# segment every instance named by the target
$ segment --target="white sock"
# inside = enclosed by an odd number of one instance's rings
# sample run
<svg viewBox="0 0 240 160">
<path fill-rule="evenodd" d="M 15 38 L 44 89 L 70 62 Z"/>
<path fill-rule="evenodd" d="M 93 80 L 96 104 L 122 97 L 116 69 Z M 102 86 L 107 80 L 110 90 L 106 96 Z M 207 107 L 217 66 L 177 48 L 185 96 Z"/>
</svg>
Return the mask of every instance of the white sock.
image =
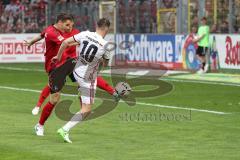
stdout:
<svg viewBox="0 0 240 160">
<path fill-rule="evenodd" d="M 38 126 L 42 128 L 43 128 L 43 124 L 42 126 L 39 122 L 38 125 Z"/>
<path fill-rule="evenodd" d="M 79 123 L 81 120 L 82 122 L 83 117 L 81 112 L 80 111 L 76 113 L 71 119 L 71 120 L 64 125 L 63 128 L 65 131 L 69 132 L 69 130 Z"/>
</svg>

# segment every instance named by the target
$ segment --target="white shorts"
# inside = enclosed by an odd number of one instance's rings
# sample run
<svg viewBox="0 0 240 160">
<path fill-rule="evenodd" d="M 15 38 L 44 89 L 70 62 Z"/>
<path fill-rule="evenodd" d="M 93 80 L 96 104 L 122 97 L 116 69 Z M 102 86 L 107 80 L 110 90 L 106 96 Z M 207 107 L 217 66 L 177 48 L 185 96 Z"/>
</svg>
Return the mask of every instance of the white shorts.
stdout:
<svg viewBox="0 0 240 160">
<path fill-rule="evenodd" d="M 96 81 L 88 81 L 82 78 L 75 74 L 77 73 L 73 72 L 74 76 L 78 83 L 79 87 L 79 89 L 78 89 L 81 95 L 81 103 L 88 104 L 92 104 L 94 103 L 94 99 L 96 91 L 97 79 L 94 80 Z"/>
</svg>

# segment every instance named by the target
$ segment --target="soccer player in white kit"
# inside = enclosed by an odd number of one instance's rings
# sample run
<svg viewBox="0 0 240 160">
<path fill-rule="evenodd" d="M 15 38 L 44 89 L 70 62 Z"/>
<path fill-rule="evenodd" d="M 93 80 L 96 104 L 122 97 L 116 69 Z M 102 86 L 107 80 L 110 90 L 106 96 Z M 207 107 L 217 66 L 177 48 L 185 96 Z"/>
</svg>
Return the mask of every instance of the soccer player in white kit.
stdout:
<svg viewBox="0 0 240 160">
<path fill-rule="evenodd" d="M 107 64 L 110 57 L 110 53 L 107 49 L 108 42 L 104 39 L 105 35 L 107 34 L 109 30 L 110 24 L 109 20 L 105 18 L 101 18 L 97 23 L 96 32 L 84 31 L 69 38 L 63 41 L 59 49 L 57 56 L 53 58 L 53 61 L 59 60 L 60 62 L 63 51 L 69 46 L 75 44 L 75 45 L 79 44 L 78 53 L 78 57 L 76 66 L 74 70 L 74 76 L 77 81 L 79 85 L 79 90 L 81 94 L 81 110 L 75 114 L 69 122 L 68 122 L 61 128 L 57 131 L 59 135 L 63 138 L 65 142 L 72 143 L 72 142 L 69 138 L 69 133 L 70 129 L 76 125 L 91 113 L 91 106 L 94 102 L 94 98 L 96 89 L 96 83 L 97 73 L 99 68 L 99 64 L 103 62 L 103 64 Z"/>
</svg>

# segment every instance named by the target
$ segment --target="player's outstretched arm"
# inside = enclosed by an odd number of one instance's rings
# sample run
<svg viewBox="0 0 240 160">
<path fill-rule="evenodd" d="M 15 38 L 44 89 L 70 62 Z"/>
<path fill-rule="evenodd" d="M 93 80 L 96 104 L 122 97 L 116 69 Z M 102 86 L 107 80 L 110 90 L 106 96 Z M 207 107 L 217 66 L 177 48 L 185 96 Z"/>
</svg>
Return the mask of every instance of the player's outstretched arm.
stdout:
<svg viewBox="0 0 240 160">
<path fill-rule="evenodd" d="M 193 38 L 193 43 L 199 42 L 199 41 L 206 35 L 204 34 L 200 36 L 194 39 Z"/>
<path fill-rule="evenodd" d="M 78 42 L 77 44 L 73 37 L 71 37 L 63 41 L 58 51 L 57 56 L 53 57 L 52 61 L 57 61 L 55 60 L 60 61 L 63 53 L 66 48 L 71 46 L 79 44 Z"/>
<path fill-rule="evenodd" d="M 24 44 L 29 48 L 34 44 L 44 38 L 45 37 L 40 36 L 42 35 L 40 34 L 36 36 L 31 39 L 30 41 L 24 40 Z"/>
</svg>

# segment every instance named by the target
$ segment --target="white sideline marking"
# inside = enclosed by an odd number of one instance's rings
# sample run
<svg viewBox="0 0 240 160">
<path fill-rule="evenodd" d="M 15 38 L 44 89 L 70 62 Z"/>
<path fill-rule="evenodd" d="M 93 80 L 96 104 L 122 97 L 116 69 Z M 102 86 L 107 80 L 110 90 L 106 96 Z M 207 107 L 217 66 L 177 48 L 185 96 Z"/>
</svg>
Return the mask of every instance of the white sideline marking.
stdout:
<svg viewBox="0 0 240 160">
<path fill-rule="evenodd" d="M 212 82 L 208 81 L 196 80 L 192 80 L 176 79 L 166 78 L 162 77 L 164 78 L 159 78 L 159 80 L 172 81 L 179 82 L 194 83 L 210 84 L 218 85 L 231 86 L 235 86 L 240 87 L 240 84 L 229 83 L 221 82 Z M 40 69 L 30 69 L 26 68 L 10 67 L 6 67 L 0 66 L 0 69 L 12 70 L 19 71 L 30 71 L 45 72 L 44 70 Z M 106 76 L 111 76 L 107 73 L 101 73 L 104 74 Z M 118 76 L 117 74 L 113 76 Z"/>
<path fill-rule="evenodd" d="M 223 115 L 226 114 L 232 114 L 230 113 L 222 112 L 209 110 L 199 109 L 192 108 L 180 107 L 164 105 L 156 104 L 146 103 L 140 102 L 136 102 L 137 105 L 151 106 L 163 108 L 177 109 L 184 110 L 188 110 L 200 112 L 210 113 Z M 5 89 L 19 91 L 32 92 L 39 93 L 42 91 L 38 90 L 23 88 L 19 88 L 4 86 L 0 86 L 1 89 Z M 78 95 L 68 94 L 61 94 L 64 96 L 76 97 Z M 111 99 L 106 99 L 109 100 Z M 124 101 L 119 101 L 122 102 Z"/>
<path fill-rule="evenodd" d="M 180 82 L 189 83 L 193 83 L 208 84 L 218 85 L 227 86 L 233 86 L 240 87 L 240 84 L 233 83 L 227 82 L 220 82 L 214 81 L 210 82 L 212 81 L 195 80 L 181 79 L 177 79 L 169 78 L 161 77 L 163 78 L 158 78 L 158 80 L 167 81 Z M 108 77 L 111 75 L 107 74 L 103 74 L 104 76 Z M 116 74 L 115 74 L 114 76 L 121 76 Z"/>
<path fill-rule="evenodd" d="M 33 71 L 42 72 L 46 72 L 42 69 L 33 69 L 25 68 L 11 67 L 6 67 L 0 66 L 0 69 L 10 70 L 19 71 Z"/>
<path fill-rule="evenodd" d="M 219 85 L 230 86 L 235 86 L 240 87 L 240 84 L 233 83 L 219 82 L 202 81 L 200 80 L 194 80 L 180 79 L 166 78 L 159 78 L 159 80 L 171 81 L 176 82 L 181 82 L 194 83 L 209 84 Z"/>
<path fill-rule="evenodd" d="M 171 106 L 165 105 L 155 104 L 147 103 L 137 102 L 137 104 L 142 105 L 153 106 L 163 108 L 179 109 L 184 110 L 190 110 L 192 111 L 203 112 L 217 114 L 232 114 L 230 113 L 223 112 L 208 110 L 201 109 L 189 108 L 181 107 Z"/>
</svg>

